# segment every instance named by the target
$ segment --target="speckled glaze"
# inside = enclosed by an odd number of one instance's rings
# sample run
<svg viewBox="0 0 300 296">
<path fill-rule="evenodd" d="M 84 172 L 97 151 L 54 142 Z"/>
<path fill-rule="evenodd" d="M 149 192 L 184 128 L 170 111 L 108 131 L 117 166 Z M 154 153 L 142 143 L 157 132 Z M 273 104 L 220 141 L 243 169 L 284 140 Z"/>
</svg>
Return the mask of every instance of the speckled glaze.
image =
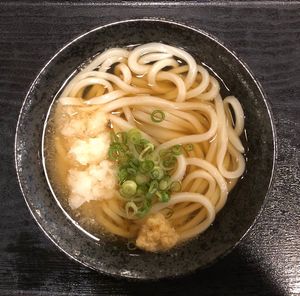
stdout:
<svg viewBox="0 0 300 296">
<path fill-rule="evenodd" d="M 110 275 L 139 279 L 155 279 L 179 276 L 208 266 L 229 252 L 246 234 L 262 209 L 271 181 L 275 155 L 275 136 L 270 111 L 264 95 L 259 85 L 247 68 L 236 56 L 213 37 L 202 31 L 171 22 L 156 20 L 129 20 L 97 28 L 75 39 L 56 54 L 41 71 L 28 92 L 21 111 L 17 128 L 15 146 L 16 167 L 21 188 L 27 205 L 38 224 L 48 237 L 63 251 L 73 259 L 91 268 Z M 232 94 L 238 97 L 244 109 L 246 118 L 245 125 L 248 140 L 247 165 L 246 174 L 230 194 L 227 204 L 217 217 L 213 225 L 204 234 L 193 240 L 166 253 L 154 254 L 141 251 L 129 251 L 124 243 L 107 241 L 103 239 L 96 241 L 81 231 L 71 219 L 67 218 L 52 195 L 44 174 L 41 156 L 41 148 L 43 128 L 49 107 L 61 85 L 82 62 L 99 52 L 111 47 L 139 44 L 148 42 L 162 42 L 185 49 L 197 59 L 212 68 L 224 81 Z M 225 87 L 222 91 L 223 95 L 227 94 Z"/>
</svg>

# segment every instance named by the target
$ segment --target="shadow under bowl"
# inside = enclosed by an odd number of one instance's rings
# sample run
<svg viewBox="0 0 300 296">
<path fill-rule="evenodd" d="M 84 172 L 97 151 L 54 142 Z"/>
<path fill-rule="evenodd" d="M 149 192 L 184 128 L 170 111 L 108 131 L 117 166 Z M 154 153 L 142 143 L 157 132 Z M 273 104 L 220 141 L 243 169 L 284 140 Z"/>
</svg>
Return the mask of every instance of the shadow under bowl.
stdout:
<svg viewBox="0 0 300 296">
<path fill-rule="evenodd" d="M 32 85 L 24 101 L 20 114 L 16 133 L 15 150 L 16 167 L 21 189 L 29 209 L 38 224 L 47 236 L 63 251 L 72 258 L 86 266 L 106 274 L 137 279 L 155 279 L 179 276 L 210 265 L 233 249 L 250 228 L 261 211 L 272 177 L 275 155 L 275 139 L 271 113 L 265 96 L 256 80 L 245 65 L 229 50 L 216 39 L 203 31 L 172 22 L 144 19 L 124 21 L 97 28 L 80 36 L 61 49 L 47 64 L 41 71 Z M 226 205 L 208 230 L 195 239 L 165 253 L 149 253 L 141 251 L 129 251 L 126 244 L 114 243 L 102 239 L 95 241 L 78 228 L 71 219 L 67 218 L 52 195 L 45 177 L 41 156 L 43 127 L 50 106 L 62 84 L 79 65 L 94 55 L 111 47 L 121 47 L 149 42 L 161 42 L 183 48 L 195 57 L 198 62 L 203 62 L 214 70 L 222 79 L 230 90 L 230 94 L 235 95 L 242 104 L 245 114 L 245 127 L 247 134 L 247 166 L 245 175 L 230 194 Z M 225 87 L 220 92 L 224 95 L 228 94 Z"/>
</svg>

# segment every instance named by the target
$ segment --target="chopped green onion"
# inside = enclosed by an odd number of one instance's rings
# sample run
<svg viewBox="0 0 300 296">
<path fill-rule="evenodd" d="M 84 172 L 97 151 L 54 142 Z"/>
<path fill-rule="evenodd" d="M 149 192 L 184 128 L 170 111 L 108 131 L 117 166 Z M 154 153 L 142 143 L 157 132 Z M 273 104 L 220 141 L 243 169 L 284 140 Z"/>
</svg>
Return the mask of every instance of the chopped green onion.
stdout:
<svg viewBox="0 0 300 296">
<path fill-rule="evenodd" d="M 169 155 L 169 153 L 168 149 L 162 149 L 158 151 L 160 152 L 159 153 L 160 157 L 165 157 L 168 153 Z"/>
<path fill-rule="evenodd" d="M 149 149 L 151 152 L 154 151 L 154 145 L 151 143 L 149 142 L 145 144 L 145 151 L 147 148 L 147 152 Z"/>
<path fill-rule="evenodd" d="M 138 195 L 136 193 L 136 195 L 130 198 L 130 200 L 136 203 L 140 203 L 144 201 L 145 199 L 145 195 L 136 196 Z"/>
<path fill-rule="evenodd" d="M 128 170 L 127 171 L 129 175 L 134 175 L 132 176 L 136 175 L 137 171 L 135 168 L 130 167 L 126 169 Z"/>
<path fill-rule="evenodd" d="M 143 173 L 146 173 L 151 171 L 154 167 L 154 162 L 150 160 L 144 160 L 146 161 L 142 161 L 139 168 L 141 169 L 139 170 Z"/>
<path fill-rule="evenodd" d="M 151 120 L 156 123 L 162 122 L 165 118 L 165 113 L 163 111 L 159 110 L 154 110 L 151 114 Z"/>
<path fill-rule="evenodd" d="M 131 143 L 135 144 L 139 144 L 141 140 L 141 134 L 139 130 L 135 129 L 131 129 L 130 131 L 129 129 L 127 136 L 128 134 L 128 139 Z"/>
<path fill-rule="evenodd" d="M 128 174 L 126 169 L 124 167 L 122 170 L 121 168 L 118 172 L 118 174 L 119 182 L 122 183 L 126 180 Z"/>
<path fill-rule="evenodd" d="M 143 217 L 148 213 L 151 206 L 151 201 L 146 199 L 144 202 L 143 206 L 138 210 L 137 217 L 138 215 L 141 219 Z"/>
<path fill-rule="evenodd" d="M 147 183 L 149 181 L 149 177 L 145 175 L 141 174 L 137 174 L 135 178 L 137 184 L 140 185 Z"/>
<path fill-rule="evenodd" d="M 115 134 L 115 138 L 120 142 L 126 144 L 127 142 L 127 133 L 125 132 L 117 132 L 119 133 Z"/>
<path fill-rule="evenodd" d="M 137 169 L 139 166 L 139 161 L 137 159 L 133 158 L 128 162 L 128 163 L 131 168 Z"/>
<path fill-rule="evenodd" d="M 126 144 L 122 143 L 120 143 L 119 146 L 121 151 L 123 152 L 127 152 L 128 150 L 128 148 Z"/>
<path fill-rule="evenodd" d="M 133 196 L 136 192 L 137 188 L 137 184 L 133 181 L 132 180 L 128 180 L 124 182 L 121 187 L 121 194 L 125 197 L 129 197 Z"/>
<path fill-rule="evenodd" d="M 186 144 L 184 147 L 185 150 L 189 152 L 189 151 L 193 151 L 194 147 L 193 144 Z"/>
<path fill-rule="evenodd" d="M 173 192 L 179 192 L 181 189 L 181 182 L 177 181 L 173 181 L 175 182 L 172 182 L 170 186 L 170 190 Z"/>
<path fill-rule="evenodd" d="M 170 198 L 170 196 L 167 192 L 163 191 L 159 191 L 157 192 L 156 193 L 157 197 L 158 196 L 160 202 L 168 202 Z"/>
<path fill-rule="evenodd" d="M 168 178 L 166 178 L 162 179 L 159 183 L 159 189 L 165 191 L 163 190 L 167 190 L 169 186 L 170 185 L 169 180 Z"/>
<path fill-rule="evenodd" d="M 127 202 L 125 206 L 125 210 L 127 218 L 128 217 L 132 217 L 136 215 L 138 211 L 138 209 L 136 205 L 133 201 L 129 201 L 131 202 Z"/>
<path fill-rule="evenodd" d="M 141 196 L 143 197 L 147 194 L 148 190 L 148 186 L 144 184 L 142 184 L 138 186 L 136 193 L 137 196 Z"/>
<path fill-rule="evenodd" d="M 176 145 L 172 147 L 171 150 L 173 154 L 177 156 L 181 154 L 182 154 L 182 150 L 181 145 Z"/>
<path fill-rule="evenodd" d="M 110 147 L 108 153 L 109 159 L 113 160 L 117 160 L 118 159 L 120 155 L 120 151 L 117 149 L 113 147 Z"/>
<path fill-rule="evenodd" d="M 147 154 L 148 154 L 154 151 L 154 145 L 151 143 L 147 143 L 145 146 L 145 147 L 140 154 L 139 159 L 141 161 L 143 161 L 146 155 Z"/>
<path fill-rule="evenodd" d="M 116 160 L 118 157 L 118 151 L 110 148 L 108 152 L 109 159 L 114 160 Z"/>
<path fill-rule="evenodd" d="M 169 170 L 174 168 L 176 163 L 176 157 L 172 156 L 170 156 L 166 157 L 164 160 L 163 158 L 162 165 L 165 170 Z"/>
<path fill-rule="evenodd" d="M 127 162 L 130 158 L 130 154 L 126 153 L 119 153 L 119 155 L 117 159 L 116 159 L 119 163 L 123 163 Z"/>
<path fill-rule="evenodd" d="M 139 156 L 142 152 L 144 148 L 144 145 L 140 144 L 136 144 L 135 143 L 134 148 L 136 151 Z"/>
<path fill-rule="evenodd" d="M 118 143 L 115 142 L 110 145 L 108 153 L 109 158 L 113 160 L 118 160 L 121 156 L 122 158 L 125 152 L 126 152 L 127 148 L 125 145 Z"/>
<path fill-rule="evenodd" d="M 135 218 L 143 217 L 149 212 L 153 202 L 165 202 L 169 201 L 172 192 L 181 190 L 181 183 L 177 181 L 171 183 L 170 176 L 170 171 L 176 166 L 177 160 L 177 156 L 181 154 L 183 148 L 186 149 L 186 146 L 176 145 L 170 148 L 161 150 L 157 154 L 155 151 L 155 145 L 146 139 L 142 138 L 142 133 L 137 129 L 132 129 L 127 132 L 111 133 L 111 142 L 108 153 L 109 158 L 115 161 L 118 165 L 118 171 L 117 175 L 119 184 L 119 191 L 122 197 L 126 200 L 124 208 L 128 217 Z M 164 117 L 164 113 L 157 109 L 154 114 Z"/>
<path fill-rule="evenodd" d="M 150 184 L 149 188 L 148 193 L 152 195 L 156 192 L 158 188 L 158 184 L 157 180 L 153 180 Z"/>
<path fill-rule="evenodd" d="M 148 143 L 145 144 L 145 148 L 152 150 L 150 151 L 153 152 L 154 151 L 154 147 L 155 148 L 153 143 L 148 142 Z"/>
<path fill-rule="evenodd" d="M 155 166 L 150 173 L 150 175 L 152 179 L 156 179 L 159 180 L 163 178 L 164 174 L 164 172 L 162 168 L 158 166 Z"/>
<path fill-rule="evenodd" d="M 130 152 L 133 157 L 133 158 L 137 158 L 139 157 L 139 153 L 136 149 L 137 145 L 135 145 L 129 141 L 128 140 L 127 146 Z"/>
<path fill-rule="evenodd" d="M 150 141 L 146 139 L 143 138 L 140 140 L 140 144 L 146 146 L 149 142 L 150 144 Z M 152 143 L 151 142 L 151 144 L 152 144 Z"/>
<path fill-rule="evenodd" d="M 147 159 L 153 161 L 154 164 L 159 164 L 160 160 L 160 156 L 156 153 L 152 153 L 149 155 L 147 155 Z"/>
</svg>

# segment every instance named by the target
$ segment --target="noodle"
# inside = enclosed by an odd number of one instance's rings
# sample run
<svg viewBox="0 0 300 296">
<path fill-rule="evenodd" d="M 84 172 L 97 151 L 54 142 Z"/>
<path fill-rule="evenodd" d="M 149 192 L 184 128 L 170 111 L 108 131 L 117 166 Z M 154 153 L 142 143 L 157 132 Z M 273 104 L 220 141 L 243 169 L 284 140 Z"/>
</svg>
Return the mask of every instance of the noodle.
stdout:
<svg viewBox="0 0 300 296">
<path fill-rule="evenodd" d="M 71 79 L 61 93 L 54 111 L 54 133 L 47 136 L 53 138 L 55 161 L 48 160 L 47 164 L 55 182 L 68 189 L 65 195 L 73 212 L 79 211 L 81 216 L 95 220 L 104 231 L 130 240 L 134 239 L 137 247 L 150 251 L 162 251 L 202 233 L 213 223 L 216 215 L 225 205 L 230 191 L 245 171 L 244 147 L 240 138 L 244 130 L 244 112 L 237 98 L 229 96 L 222 99 L 219 82 L 187 52 L 181 49 L 160 43 L 148 43 L 130 50 L 119 48 L 109 49 L 97 56 Z M 122 168 L 120 155 L 128 157 L 130 166 Z M 142 171 L 142 165 L 155 164 L 149 171 Z M 126 193 L 123 185 L 127 182 L 132 193 Z M 113 131 L 111 141 L 106 135 Z M 98 146 L 91 146 L 95 142 Z"/>
</svg>

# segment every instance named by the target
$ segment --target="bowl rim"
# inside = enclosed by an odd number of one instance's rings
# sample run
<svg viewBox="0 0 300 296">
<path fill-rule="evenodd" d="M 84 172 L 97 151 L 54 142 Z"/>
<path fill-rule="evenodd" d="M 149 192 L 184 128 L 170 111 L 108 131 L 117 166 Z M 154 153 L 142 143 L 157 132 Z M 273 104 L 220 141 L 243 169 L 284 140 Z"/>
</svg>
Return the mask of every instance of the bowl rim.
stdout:
<svg viewBox="0 0 300 296">
<path fill-rule="evenodd" d="M 18 181 L 20 189 L 28 209 L 36 223 L 46 236 L 56 247 L 70 258 L 84 266 L 103 274 L 112 276 L 118 278 L 132 280 L 149 280 L 156 281 L 163 278 L 176 278 L 188 275 L 208 267 L 212 265 L 229 254 L 249 233 L 254 226 L 258 221 L 270 197 L 270 193 L 274 182 L 277 165 L 278 150 L 277 135 L 274 116 L 271 108 L 271 104 L 261 84 L 250 69 L 250 67 L 240 58 L 237 53 L 212 34 L 207 32 L 192 25 L 164 18 L 147 17 L 145 18 L 141 18 L 125 19 L 95 27 L 81 34 L 74 38 L 59 49 L 55 53 L 40 70 L 31 84 L 26 94 L 19 112 L 18 120 L 16 125 L 14 145 L 14 162 Z M 194 31 L 195 33 L 203 35 L 216 43 L 229 53 L 231 57 L 239 63 L 247 72 L 259 91 L 267 110 L 272 133 L 273 154 L 272 161 L 272 167 L 265 196 L 259 210 L 251 224 L 237 242 L 230 247 L 223 253 L 208 263 L 195 269 L 174 275 L 169 275 L 156 278 L 152 278 L 132 276 L 129 274 L 122 275 L 118 273 L 107 272 L 107 271 L 98 269 L 68 253 L 65 249 L 62 248 L 59 244 L 46 230 L 38 220 L 31 205 L 27 199 L 25 191 L 22 184 L 20 171 L 18 170 L 19 164 L 17 147 L 19 130 L 21 123 L 23 112 L 28 100 L 29 96 L 34 89 L 41 76 L 47 68 L 57 56 L 67 48 L 87 35 L 99 30 L 102 30 L 117 25 L 125 23 L 133 23 L 136 22 L 159 22 L 177 26 L 185 29 Z M 74 220 L 67 214 L 66 216 L 74 225 Z M 50 185 L 51 193 L 53 194 L 51 186 Z M 62 210 L 62 207 L 59 202 L 59 206 Z M 43 168 L 45 171 L 45 167 L 43 163 Z"/>
</svg>

